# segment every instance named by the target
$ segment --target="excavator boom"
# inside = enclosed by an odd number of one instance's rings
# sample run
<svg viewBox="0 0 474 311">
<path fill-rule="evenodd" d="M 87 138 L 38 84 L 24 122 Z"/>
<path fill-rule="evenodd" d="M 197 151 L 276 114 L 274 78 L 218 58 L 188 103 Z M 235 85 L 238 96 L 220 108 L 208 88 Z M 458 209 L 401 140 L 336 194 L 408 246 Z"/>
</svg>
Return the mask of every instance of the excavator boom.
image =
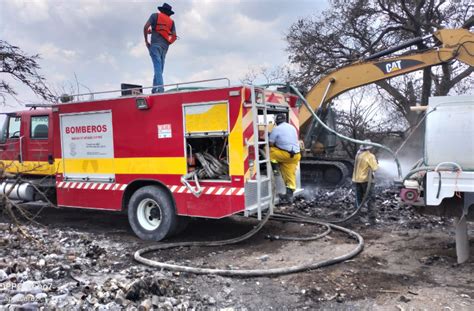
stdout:
<svg viewBox="0 0 474 311">
<path fill-rule="evenodd" d="M 358 87 L 405 74 L 428 67 L 441 64 L 456 59 L 469 65 L 474 67 L 474 34 L 466 29 L 442 29 L 433 34 L 441 44 L 428 50 L 415 52 L 409 55 L 391 57 L 380 59 L 380 58 L 362 61 L 337 69 L 321 79 L 307 94 L 306 99 L 314 110 L 321 108 L 325 109 L 328 103 L 337 96 L 347 91 Z M 311 117 L 311 113 L 306 109 L 302 108 L 299 115 L 301 128 L 305 128 Z"/>
<path fill-rule="evenodd" d="M 428 67 L 445 63 L 454 60 L 458 60 L 472 66 L 474 65 L 474 34 L 466 29 L 443 29 L 427 37 L 417 38 L 372 55 L 365 59 L 343 67 L 336 69 L 317 82 L 306 96 L 308 103 L 324 122 L 331 127 L 335 126 L 335 115 L 328 106 L 332 99 L 349 90 L 379 81 L 388 79 Z M 300 122 L 300 131 L 305 147 L 305 152 L 300 164 L 301 170 L 301 178 L 304 185 L 316 184 L 334 187 L 343 183 L 352 171 L 352 161 L 343 157 L 337 157 L 333 154 L 336 144 L 335 137 L 331 138 L 313 118 L 311 112 L 305 108 L 300 108 L 299 118 Z M 389 57 L 394 52 L 424 41 L 434 35 L 436 43 L 434 47 L 425 50 L 414 51 L 410 54 Z"/>
</svg>

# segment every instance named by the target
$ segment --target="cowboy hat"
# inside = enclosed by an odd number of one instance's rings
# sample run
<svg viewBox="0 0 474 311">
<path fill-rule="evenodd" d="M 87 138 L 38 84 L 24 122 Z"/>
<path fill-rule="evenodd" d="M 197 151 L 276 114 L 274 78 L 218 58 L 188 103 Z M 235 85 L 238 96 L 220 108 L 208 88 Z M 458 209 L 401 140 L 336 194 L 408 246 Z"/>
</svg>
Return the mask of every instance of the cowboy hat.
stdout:
<svg viewBox="0 0 474 311">
<path fill-rule="evenodd" d="M 172 6 L 168 5 L 170 4 L 164 3 L 163 5 L 158 7 L 158 10 L 163 13 L 169 16 L 173 15 L 174 13 L 173 9 L 172 11 Z"/>
</svg>

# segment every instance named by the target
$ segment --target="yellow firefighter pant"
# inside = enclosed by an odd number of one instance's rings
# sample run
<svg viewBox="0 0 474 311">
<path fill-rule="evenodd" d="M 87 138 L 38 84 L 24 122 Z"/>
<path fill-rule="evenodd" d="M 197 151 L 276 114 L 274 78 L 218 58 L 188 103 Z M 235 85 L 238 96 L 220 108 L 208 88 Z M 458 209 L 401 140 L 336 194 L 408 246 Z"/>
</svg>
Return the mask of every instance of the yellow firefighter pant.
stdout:
<svg viewBox="0 0 474 311">
<path fill-rule="evenodd" d="M 296 174 L 297 166 L 301 158 L 301 153 L 295 154 L 291 159 L 290 153 L 286 151 L 279 149 L 275 147 L 270 147 L 270 159 L 272 163 L 278 163 L 279 165 L 281 174 L 287 188 L 294 190 L 296 189 Z"/>
</svg>

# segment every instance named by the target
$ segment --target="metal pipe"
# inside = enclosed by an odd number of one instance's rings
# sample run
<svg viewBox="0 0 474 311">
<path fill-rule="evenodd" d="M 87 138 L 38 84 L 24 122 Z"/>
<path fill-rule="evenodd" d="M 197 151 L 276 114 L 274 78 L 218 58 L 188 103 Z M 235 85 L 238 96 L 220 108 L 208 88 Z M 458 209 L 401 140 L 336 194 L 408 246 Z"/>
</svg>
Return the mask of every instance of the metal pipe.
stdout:
<svg viewBox="0 0 474 311">
<path fill-rule="evenodd" d="M 142 87 L 127 89 L 127 91 L 139 90 L 146 89 L 151 89 L 155 87 L 164 87 L 175 86 L 179 87 L 181 85 L 192 84 L 208 82 L 224 80 L 228 81 L 227 82 L 228 86 L 230 86 L 230 79 L 228 78 L 214 78 L 216 79 L 211 79 L 201 80 L 186 82 L 170 84 L 158 85 L 146 87 Z M 104 94 L 124 91 L 121 89 L 117 89 L 119 90 L 114 90 L 95 92 L 77 94 L 69 95 L 74 97 L 83 96 L 89 95 L 92 96 L 100 94 Z"/>
<path fill-rule="evenodd" d="M 423 112 L 427 111 L 428 107 L 429 106 L 410 106 L 410 111 L 415 112 Z"/>
<path fill-rule="evenodd" d="M 427 39 L 428 38 L 432 37 L 432 34 L 422 37 L 417 37 L 400 44 L 394 47 L 378 52 L 367 57 L 363 59 L 364 61 L 371 60 L 382 57 L 388 55 L 416 44 L 421 43 Z"/>
<path fill-rule="evenodd" d="M 170 84 L 154 86 L 146 87 L 139 87 L 135 88 L 127 89 L 127 91 L 150 89 L 161 86 L 163 87 L 176 86 L 178 91 L 180 86 L 190 84 L 202 83 L 215 81 L 226 80 L 227 82 L 227 86 L 230 87 L 230 78 L 218 78 L 214 79 L 201 80 L 188 82 Z M 79 94 L 67 95 L 73 98 L 76 97 L 89 95 L 93 100 L 95 95 L 106 94 L 110 93 L 121 92 L 124 90 L 120 89 L 116 89 L 118 90 L 113 90 L 96 92 L 84 93 Z M 46 108 L 55 106 L 58 104 L 26 104 L 25 107 L 44 107 Z M 78 102 L 71 101 L 66 103 L 61 104 L 73 104 Z M 138 95 L 132 95 L 132 97 L 136 97 Z"/>
<path fill-rule="evenodd" d="M 19 141 L 20 157 L 19 162 L 22 163 L 23 163 L 23 137 L 25 136 L 20 136 Z"/>
<path fill-rule="evenodd" d="M 330 78 L 329 80 L 329 84 L 327 86 L 320 103 L 319 107 L 323 107 L 323 103 L 324 103 L 330 88 L 335 81 L 336 81 L 335 78 Z"/>
</svg>

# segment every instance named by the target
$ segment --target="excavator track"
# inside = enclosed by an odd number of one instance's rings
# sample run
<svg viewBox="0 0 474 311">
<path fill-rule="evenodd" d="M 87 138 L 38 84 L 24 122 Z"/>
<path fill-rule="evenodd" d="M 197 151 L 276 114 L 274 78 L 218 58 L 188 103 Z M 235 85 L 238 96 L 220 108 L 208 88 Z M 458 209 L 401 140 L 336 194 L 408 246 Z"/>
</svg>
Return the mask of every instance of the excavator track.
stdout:
<svg viewBox="0 0 474 311">
<path fill-rule="evenodd" d="M 353 170 L 348 167 L 352 164 L 349 162 L 324 160 L 312 158 L 303 158 L 300 162 L 301 179 L 302 187 L 304 188 L 310 186 L 336 187 L 344 184 L 349 177 Z"/>
</svg>

